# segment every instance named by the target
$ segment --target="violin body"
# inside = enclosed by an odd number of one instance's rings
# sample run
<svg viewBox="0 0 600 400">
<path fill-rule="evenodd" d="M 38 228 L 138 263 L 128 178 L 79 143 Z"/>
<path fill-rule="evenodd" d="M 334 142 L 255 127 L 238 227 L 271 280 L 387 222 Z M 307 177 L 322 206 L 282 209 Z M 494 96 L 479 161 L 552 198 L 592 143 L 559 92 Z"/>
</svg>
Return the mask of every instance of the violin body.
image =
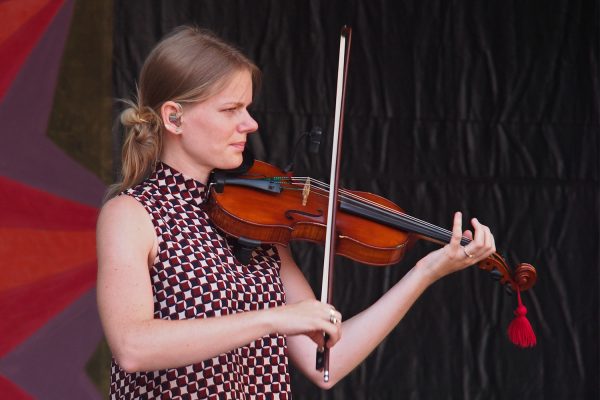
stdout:
<svg viewBox="0 0 600 400">
<path fill-rule="evenodd" d="M 207 210 L 213 221 L 222 231 L 237 238 L 242 237 L 269 243 L 276 243 L 286 246 L 293 240 L 303 240 L 323 244 L 326 236 L 327 210 L 328 195 L 317 189 L 310 189 L 307 195 L 303 196 L 304 183 L 299 183 L 296 188 L 283 189 L 281 193 L 272 193 L 237 185 L 226 185 L 222 193 L 212 190 Z M 336 227 L 337 235 L 336 254 L 367 264 L 377 266 L 384 266 L 396 263 L 404 257 L 410 237 L 408 233 L 346 213 L 338 213 Z M 285 176 L 283 172 L 276 167 L 260 161 L 255 161 L 251 169 L 240 178 L 257 179 Z M 400 212 L 403 211 L 392 202 L 374 194 L 363 192 L 351 192 L 357 195 Z"/>
<path fill-rule="evenodd" d="M 316 182 L 306 178 L 294 178 L 271 165 L 260 161 L 254 161 L 251 167 L 233 180 L 210 184 L 210 196 L 205 209 L 215 225 L 225 233 L 237 238 L 244 238 L 265 243 L 275 243 L 287 246 L 291 240 L 303 240 L 323 244 L 326 236 L 328 192 Z M 337 237 L 335 250 L 336 254 L 373 266 L 384 266 L 396 263 L 402 259 L 406 252 L 417 239 L 423 239 L 443 245 L 449 241 L 450 232 L 406 215 L 400 207 L 385 198 L 371 193 L 356 191 L 346 191 L 338 203 L 337 219 L 335 229 Z M 533 286 L 536 280 L 536 269 L 529 264 L 520 264 L 513 273 L 499 253 L 495 253 L 478 264 L 479 268 L 489 272 L 509 291 L 524 291 Z M 256 182 L 260 183 L 264 189 L 251 186 Z M 463 237 L 463 246 L 470 241 Z M 267 186 L 261 184 L 267 182 Z"/>
</svg>

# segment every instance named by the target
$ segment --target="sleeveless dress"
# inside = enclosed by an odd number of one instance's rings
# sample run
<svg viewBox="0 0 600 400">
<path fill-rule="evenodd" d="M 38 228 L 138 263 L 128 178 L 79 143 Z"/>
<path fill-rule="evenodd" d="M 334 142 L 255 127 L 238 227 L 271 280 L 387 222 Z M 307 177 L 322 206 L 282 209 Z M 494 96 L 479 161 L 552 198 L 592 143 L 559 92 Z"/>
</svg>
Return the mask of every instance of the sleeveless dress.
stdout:
<svg viewBox="0 0 600 400">
<path fill-rule="evenodd" d="M 160 161 L 151 176 L 140 184 L 124 192 L 139 201 L 149 213 L 158 239 L 158 253 L 150 272 L 154 298 L 154 317 L 169 320 L 214 317 L 280 306 L 285 303 L 285 295 L 280 276 L 280 260 L 276 249 L 270 245 L 265 245 L 254 250 L 249 263 L 244 265 L 237 261 L 226 238 L 213 227 L 202 206 L 207 194 L 202 183 L 185 177 L 179 172 Z M 291 399 L 286 339 L 284 335 L 271 334 L 227 353 L 191 365 L 170 369 L 144 372 L 128 373 L 121 369 L 113 358 L 111 367 L 110 397 L 116 399 Z"/>
</svg>

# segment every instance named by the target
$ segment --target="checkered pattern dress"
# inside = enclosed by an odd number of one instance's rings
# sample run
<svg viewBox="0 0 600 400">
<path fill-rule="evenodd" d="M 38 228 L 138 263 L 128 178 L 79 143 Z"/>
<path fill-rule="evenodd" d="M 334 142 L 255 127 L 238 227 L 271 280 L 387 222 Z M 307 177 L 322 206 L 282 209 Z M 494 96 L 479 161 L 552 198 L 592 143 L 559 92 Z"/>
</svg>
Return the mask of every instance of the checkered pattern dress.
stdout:
<svg viewBox="0 0 600 400">
<path fill-rule="evenodd" d="M 258 247 L 253 253 L 250 263 L 244 266 L 236 260 L 225 237 L 214 229 L 202 207 L 206 194 L 204 185 L 183 175 L 167 165 L 159 162 L 153 174 L 144 182 L 125 192 L 139 201 L 149 213 L 158 238 L 158 254 L 150 272 L 154 297 L 154 318 L 173 320 L 214 317 L 279 306 L 285 303 L 285 295 L 279 273 L 280 261 L 275 248 L 271 246 Z M 227 353 L 190 365 L 171 369 L 133 373 L 124 372 L 116 362 L 112 360 L 110 393 L 112 399 L 286 399 L 291 398 L 286 339 L 283 335 L 271 334 Z"/>
</svg>

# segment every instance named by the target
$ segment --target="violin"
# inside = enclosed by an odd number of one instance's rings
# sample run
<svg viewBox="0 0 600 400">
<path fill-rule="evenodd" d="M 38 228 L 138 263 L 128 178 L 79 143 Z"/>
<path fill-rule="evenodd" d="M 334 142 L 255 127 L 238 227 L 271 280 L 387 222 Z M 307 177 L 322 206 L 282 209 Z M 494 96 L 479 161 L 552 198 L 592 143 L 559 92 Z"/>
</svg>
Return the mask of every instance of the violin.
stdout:
<svg viewBox="0 0 600 400">
<path fill-rule="evenodd" d="M 214 224 L 222 231 L 244 243 L 256 246 L 262 243 L 276 243 L 287 247 L 292 240 L 302 240 L 323 244 L 326 236 L 327 206 L 329 199 L 329 185 L 309 177 L 295 177 L 265 162 L 252 160 L 246 163 L 246 171 L 236 174 L 215 172 L 209 184 L 210 193 L 206 210 Z M 336 206 L 337 216 L 335 227 L 337 237 L 335 254 L 372 266 L 385 266 L 399 262 L 416 241 L 421 239 L 443 245 L 449 242 L 453 232 L 409 215 L 391 201 L 375 194 L 359 191 L 340 189 Z M 535 267 L 526 263 L 520 263 L 513 271 L 497 252 L 478 263 L 478 268 L 489 272 L 509 292 L 526 291 L 535 284 L 537 277 Z M 463 246 L 469 243 L 470 239 L 463 237 L 460 242 Z"/>
</svg>

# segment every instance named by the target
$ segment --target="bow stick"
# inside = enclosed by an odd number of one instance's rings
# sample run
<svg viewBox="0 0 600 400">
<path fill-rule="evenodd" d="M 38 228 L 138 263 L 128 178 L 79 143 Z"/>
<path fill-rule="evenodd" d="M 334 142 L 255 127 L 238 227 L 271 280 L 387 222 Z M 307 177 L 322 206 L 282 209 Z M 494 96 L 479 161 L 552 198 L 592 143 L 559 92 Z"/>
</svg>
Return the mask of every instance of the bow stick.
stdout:
<svg viewBox="0 0 600 400">
<path fill-rule="evenodd" d="M 332 153 L 332 161 L 330 175 L 330 184 L 326 231 L 326 239 L 324 249 L 324 259 L 321 298 L 322 303 L 329 303 L 333 295 L 333 280 L 335 249 L 337 233 L 335 229 L 336 223 L 336 215 L 338 200 L 338 193 L 340 158 L 343 128 L 343 113 L 345 100 L 347 72 L 351 39 L 351 27 L 344 26 L 341 31 L 337 81 Z M 329 381 L 329 349 L 325 346 L 328 338 L 325 333 L 323 346 L 317 349 L 316 364 L 317 370 L 323 371 L 325 383 Z"/>
</svg>

